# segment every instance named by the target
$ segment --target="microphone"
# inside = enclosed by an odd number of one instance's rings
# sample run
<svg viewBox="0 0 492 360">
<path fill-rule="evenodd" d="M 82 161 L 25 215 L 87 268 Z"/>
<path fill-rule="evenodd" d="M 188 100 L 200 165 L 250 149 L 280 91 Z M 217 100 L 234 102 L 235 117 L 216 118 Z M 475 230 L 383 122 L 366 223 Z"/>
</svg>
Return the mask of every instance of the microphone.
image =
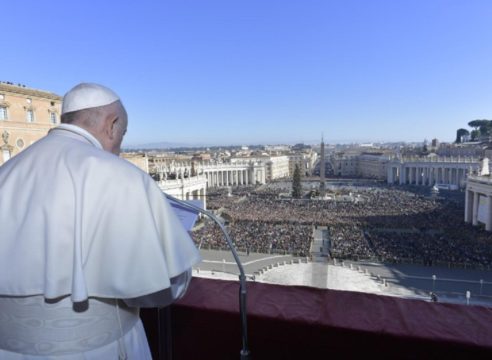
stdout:
<svg viewBox="0 0 492 360">
<path fill-rule="evenodd" d="M 220 221 L 213 213 L 193 204 L 176 198 L 170 195 L 163 193 L 167 199 L 195 212 L 203 214 L 213 220 L 219 227 L 223 233 L 226 241 L 231 251 L 240 273 L 239 278 L 239 282 L 240 286 L 239 290 L 239 303 L 242 334 L 242 348 L 240 352 L 240 360 L 250 360 L 250 352 L 248 346 L 247 323 L 247 315 L 246 302 L 247 298 L 246 279 L 244 269 L 234 246 L 226 229 Z"/>
</svg>

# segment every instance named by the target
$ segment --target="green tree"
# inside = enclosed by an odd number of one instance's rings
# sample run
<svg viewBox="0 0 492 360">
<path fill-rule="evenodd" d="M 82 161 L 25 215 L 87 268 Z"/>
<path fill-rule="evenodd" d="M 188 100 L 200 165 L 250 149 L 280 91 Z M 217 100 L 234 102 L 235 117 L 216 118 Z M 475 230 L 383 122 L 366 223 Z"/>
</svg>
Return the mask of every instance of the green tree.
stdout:
<svg viewBox="0 0 492 360">
<path fill-rule="evenodd" d="M 478 120 L 473 120 L 468 123 L 469 126 L 474 128 L 471 133 L 472 140 L 475 140 L 479 138 L 477 137 L 483 136 L 487 136 L 491 134 L 492 132 L 492 122 L 491 120 L 483 119 L 476 119 Z"/>
<path fill-rule="evenodd" d="M 300 198 L 302 195 L 301 174 L 301 173 L 298 165 L 296 164 L 293 175 L 292 188 L 292 197 L 295 198 Z"/>
<path fill-rule="evenodd" d="M 471 135 L 471 139 L 472 141 L 477 140 L 480 135 L 480 131 L 478 130 L 472 130 L 470 134 Z"/>
<path fill-rule="evenodd" d="M 490 120 L 482 119 L 476 119 L 478 120 L 473 120 L 468 123 L 469 126 L 475 128 L 476 131 L 479 127 L 487 126 L 490 124 Z"/>
<path fill-rule="evenodd" d="M 457 130 L 457 133 L 455 143 L 461 143 L 461 140 L 462 136 L 469 135 L 470 133 L 467 129 L 461 128 Z"/>
</svg>

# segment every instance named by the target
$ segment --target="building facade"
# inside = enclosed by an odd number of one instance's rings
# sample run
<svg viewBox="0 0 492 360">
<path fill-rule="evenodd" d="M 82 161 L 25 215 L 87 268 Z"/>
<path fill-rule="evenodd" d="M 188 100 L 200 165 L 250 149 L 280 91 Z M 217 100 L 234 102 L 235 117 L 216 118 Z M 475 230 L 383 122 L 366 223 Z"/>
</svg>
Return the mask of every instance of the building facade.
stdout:
<svg viewBox="0 0 492 360">
<path fill-rule="evenodd" d="M 0 85 L 0 132 L 1 136 L 0 145 L 0 165 L 32 144 L 47 134 L 50 129 L 57 126 L 60 122 L 61 107 L 62 97 L 50 92 L 29 88 L 22 85 L 17 85 L 2 82 Z"/>
<path fill-rule="evenodd" d="M 387 184 L 405 184 L 424 185 L 431 186 L 435 184 L 439 184 L 452 185 L 460 188 L 464 188 L 466 184 L 466 179 L 469 174 L 476 173 L 480 168 L 480 162 L 478 158 L 466 157 L 440 157 L 435 156 L 431 157 L 412 157 L 394 158 L 388 163 L 387 170 Z"/>
<path fill-rule="evenodd" d="M 490 176 L 469 175 L 466 182 L 465 203 L 465 222 L 470 223 L 475 226 L 479 225 L 479 222 L 485 224 L 485 229 L 488 231 L 492 231 L 492 180 Z"/>
<path fill-rule="evenodd" d="M 294 172 L 296 164 L 298 166 L 304 176 L 311 176 L 313 172 L 316 163 L 318 159 L 318 155 L 315 151 L 309 150 L 310 151 L 298 152 L 289 154 L 289 173 L 291 177 Z"/>
<path fill-rule="evenodd" d="M 182 178 L 170 180 L 167 179 L 158 181 L 157 183 L 160 189 L 167 194 L 175 197 L 181 200 L 198 200 L 202 201 L 203 207 L 205 210 L 207 205 L 206 200 L 206 196 L 207 180 L 205 176 L 201 175 L 199 176 L 194 176 L 187 178 Z"/>
<path fill-rule="evenodd" d="M 392 155 L 381 152 L 362 152 L 357 154 L 352 153 L 344 154 L 336 154 L 331 160 L 335 175 L 343 177 L 358 177 L 374 179 L 385 180 L 387 175 L 387 165 Z"/>
<path fill-rule="evenodd" d="M 168 163 L 161 163 L 157 173 L 152 173 L 158 181 L 190 178 L 194 176 L 203 176 L 206 180 L 207 187 L 244 186 L 262 184 L 266 183 L 266 173 L 265 164 L 260 162 L 246 161 L 230 163 L 196 163 L 172 161 Z"/>
<path fill-rule="evenodd" d="M 120 157 L 130 162 L 139 168 L 143 171 L 147 173 L 149 173 L 149 164 L 148 157 L 146 154 L 142 153 L 130 153 L 126 152 L 120 154 Z"/>
<path fill-rule="evenodd" d="M 390 159 L 390 156 L 382 153 L 363 153 L 358 156 L 357 171 L 358 176 L 365 178 L 384 180 L 386 179 L 387 171 L 387 165 Z"/>
<path fill-rule="evenodd" d="M 282 179 L 290 177 L 289 164 L 289 156 L 285 155 L 279 156 L 271 156 L 266 162 L 266 181 L 272 181 L 278 179 Z"/>
</svg>

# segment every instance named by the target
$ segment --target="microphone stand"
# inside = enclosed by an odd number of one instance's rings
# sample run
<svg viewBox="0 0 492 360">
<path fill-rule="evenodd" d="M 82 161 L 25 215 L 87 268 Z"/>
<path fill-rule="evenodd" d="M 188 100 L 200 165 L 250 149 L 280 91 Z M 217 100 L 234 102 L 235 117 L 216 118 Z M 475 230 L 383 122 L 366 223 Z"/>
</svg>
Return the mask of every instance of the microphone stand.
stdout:
<svg viewBox="0 0 492 360">
<path fill-rule="evenodd" d="M 239 291 L 239 301 L 242 335 L 242 348 L 240 352 L 240 360 L 250 360 L 250 352 L 248 346 L 247 323 L 247 313 L 246 304 L 247 294 L 245 273 L 241 262 L 227 231 L 218 218 L 214 214 L 195 205 L 178 199 L 170 195 L 163 193 L 168 199 L 178 203 L 183 206 L 190 209 L 205 215 L 212 219 L 220 228 L 224 235 L 227 243 L 232 253 L 240 273 L 239 278 L 239 282 L 240 286 Z"/>
</svg>

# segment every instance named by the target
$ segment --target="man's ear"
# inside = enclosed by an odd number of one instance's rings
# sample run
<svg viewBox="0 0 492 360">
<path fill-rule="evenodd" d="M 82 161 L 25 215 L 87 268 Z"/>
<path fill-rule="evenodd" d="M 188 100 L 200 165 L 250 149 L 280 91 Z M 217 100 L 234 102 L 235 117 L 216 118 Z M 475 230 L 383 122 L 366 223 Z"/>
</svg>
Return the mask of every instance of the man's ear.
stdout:
<svg viewBox="0 0 492 360">
<path fill-rule="evenodd" d="M 114 138 L 116 135 L 116 130 L 117 124 L 116 124 L 119 118 L 116 116 L 113 115 L 107 119 L 107 134 L 110 139 L 114 139 Z"/>
</svg>

